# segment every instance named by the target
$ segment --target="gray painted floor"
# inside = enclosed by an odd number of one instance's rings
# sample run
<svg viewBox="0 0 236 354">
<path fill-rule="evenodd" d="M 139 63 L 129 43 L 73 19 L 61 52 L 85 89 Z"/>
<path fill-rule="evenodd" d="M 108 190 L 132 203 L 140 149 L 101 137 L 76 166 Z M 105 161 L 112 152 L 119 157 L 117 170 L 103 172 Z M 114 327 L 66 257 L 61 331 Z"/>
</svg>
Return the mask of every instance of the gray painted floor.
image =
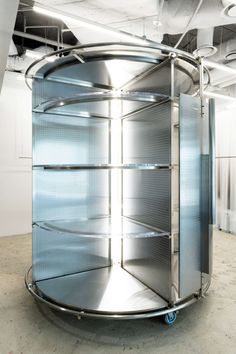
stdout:
<svg viewBox="0 0 236 354">
<path fill-rule="evenodd" d="M 55 313 L 43 307 L 39 307 L 25 289 L 24 284 L 24 274 L 31 261 L 31 240 L 29 235 L 6 237 L 0 237 L 0 354 L 49 354 L 58 353 L 62 354 L 95 353 L 99 354 L 140 353 L 150 354 L 155 353 L 199 353 L 203 354 L 212 353 L 222 353 L 227 354 L 236 353 L 236 236 L 225 234 L 217 231 L 214 236 L 214 273 L 211 287 L 206 298 L 188 308 L 181 311 L 174 326 L 168 328 L 159 318 L 131 321 L 107 321 L 83 319 L 79 321 L 75 318 Z"/>
</svg>

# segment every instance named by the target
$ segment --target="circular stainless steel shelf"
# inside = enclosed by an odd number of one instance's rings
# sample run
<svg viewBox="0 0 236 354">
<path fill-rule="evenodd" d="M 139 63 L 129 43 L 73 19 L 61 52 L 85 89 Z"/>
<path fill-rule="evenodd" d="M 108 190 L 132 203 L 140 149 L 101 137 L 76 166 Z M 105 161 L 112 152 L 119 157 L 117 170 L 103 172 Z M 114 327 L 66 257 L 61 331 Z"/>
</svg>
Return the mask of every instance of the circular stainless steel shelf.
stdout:
<svg viewBox="0 0 236 354">
<path fill-rule="evenodd" d="M 48 231 L 56 232 L 64 234 L 72 234 L 85 237 L 96 238 L 139 238 L 154 237 L 163 236 L 168 237 L 169 233 L 165 231 L 153 228 L 149 226 L 144 225 L 126 217 L 117 218 L 105 217 L 92 219 L 84 220 L 65 220 L 47 221 L 34 223 L 34 226 L 44 229 Z"/>
</svg>

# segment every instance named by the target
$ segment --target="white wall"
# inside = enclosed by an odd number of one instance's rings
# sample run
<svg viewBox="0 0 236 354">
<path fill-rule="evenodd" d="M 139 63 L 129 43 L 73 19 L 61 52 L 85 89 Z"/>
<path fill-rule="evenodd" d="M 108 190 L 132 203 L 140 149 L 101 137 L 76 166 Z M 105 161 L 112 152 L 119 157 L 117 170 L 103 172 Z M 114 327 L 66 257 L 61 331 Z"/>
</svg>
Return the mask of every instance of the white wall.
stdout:
<svg viewBox="0 0 236 354">
<path fill-rule="evenodd" d="M 0 97 L 0 236 L 27 233 L 31 232 L 31 92 L 26 86 L 22 75 L 11 72 L 5 72 L 2 90 Z"/>
<path fill-rule="evenodd" d="M 236 141 L 235 137 L 236 127 L 236 117 L 235 119 L 236 108 L 236 104 L 231 104 L 227 102 L 218 102 L 216 106 L 216 168 L 217 206 L 217 225 L 222 230 L 236 234 Z"/>
</svg>

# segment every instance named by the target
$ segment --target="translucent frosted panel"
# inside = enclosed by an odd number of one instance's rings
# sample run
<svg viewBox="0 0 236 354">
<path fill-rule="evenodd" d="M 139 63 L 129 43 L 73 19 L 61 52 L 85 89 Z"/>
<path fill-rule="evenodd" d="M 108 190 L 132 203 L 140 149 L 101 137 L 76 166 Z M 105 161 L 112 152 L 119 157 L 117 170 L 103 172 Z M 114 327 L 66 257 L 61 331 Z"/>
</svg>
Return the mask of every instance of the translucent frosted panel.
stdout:
<svg viewBox="0 0 236 354">
<path fill-rule="evenodd" d="M 33 220 L 36 221 L 47 220 L 86 219 L 92 217 L 97 217 L 107 215 L 109 202 L 108 193 L 109 188 L 108 183 L 108 171 L 102 170 L 94 171 L 90 170 L 68 171 L 50 171 L 37 169 L 33 171 L 34 180 L 33 181 L 34 198 L 33 207 Z"/>
<path fill-rule="evenodd" d="M 34 148 L 33 161 L 34 165 L 53 164 L 85 164 L 108 163 L 109 124 L 108 120 L 104 120 L 91 118 L 81 118 L 65 116 L 61 116 L 39 113 L 34 113 L 33 118 L 34 125 L 33 130 L 34 137 L 33 140 L 33 150 Z"/>
</svg>

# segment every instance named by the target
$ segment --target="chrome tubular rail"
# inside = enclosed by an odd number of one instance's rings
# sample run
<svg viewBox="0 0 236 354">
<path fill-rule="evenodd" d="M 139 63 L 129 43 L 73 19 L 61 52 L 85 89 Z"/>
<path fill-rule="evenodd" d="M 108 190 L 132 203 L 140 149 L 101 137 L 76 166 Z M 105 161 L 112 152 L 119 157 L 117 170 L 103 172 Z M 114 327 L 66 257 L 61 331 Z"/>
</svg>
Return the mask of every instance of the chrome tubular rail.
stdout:
<svg viewBox="0 0 236 354">
<path fill-rule="evenodd" d="M 154 54 L 157 60 L 160 56 L 160 52 L 163 57 L 170 56 L 174 56 L 180 58 L 189 62 L 194 66 L 198 66 L 199 62 L 192 54 L 183 51 L 160 43 L 154 42 L 147 42 L 147 44 L 137 44 L 126 42 L 104 42 L 102 43 L 96 43 L 81 45 L 72 46 L 68 48 L 64 48 L 53 52 L 43 56 L 32 63 L 28 68 L 25 73 L 25 78 L 27 86 L 31 89 L 31 87 L 29 84 L 28 79 L 32 79 L 34 76 L 30 74 L 31 70 L 38 64 L 46 59 L 50 59 L 56 56 L 60 56 L 71 52 L 73 57 L 74 56 L 73 52 L 80 51 L 82 55 L 92 55 L 92 57 L 96 57 L 96 55 L 100 57 L 103 55 L 106 56 L 112 55 L 112 53 L 112 51 L 107 51 L 107 48 L 117 47 L 118 52 L 113 55 L 118 56 L 123 54 L 124 55 L 128 50 L 130 48 L 134 50 L 136 48 L 137 57 L 143 50 L 148 58 L 148 54 Z M 204 66 L 204 70 L 208 76 L 208 80 L 207 85 L 208 85 L 210 81 L 209 74 L 208 70 Z M 92 53 L 87 50 L 95 48 L 95 49 Z M 100 50 L 96 50 L 97 47 Z M 84 62 L 79 62 L 82 64 Z M 142 60 L 145 61 L 145 59 Z"/>
</svg>

